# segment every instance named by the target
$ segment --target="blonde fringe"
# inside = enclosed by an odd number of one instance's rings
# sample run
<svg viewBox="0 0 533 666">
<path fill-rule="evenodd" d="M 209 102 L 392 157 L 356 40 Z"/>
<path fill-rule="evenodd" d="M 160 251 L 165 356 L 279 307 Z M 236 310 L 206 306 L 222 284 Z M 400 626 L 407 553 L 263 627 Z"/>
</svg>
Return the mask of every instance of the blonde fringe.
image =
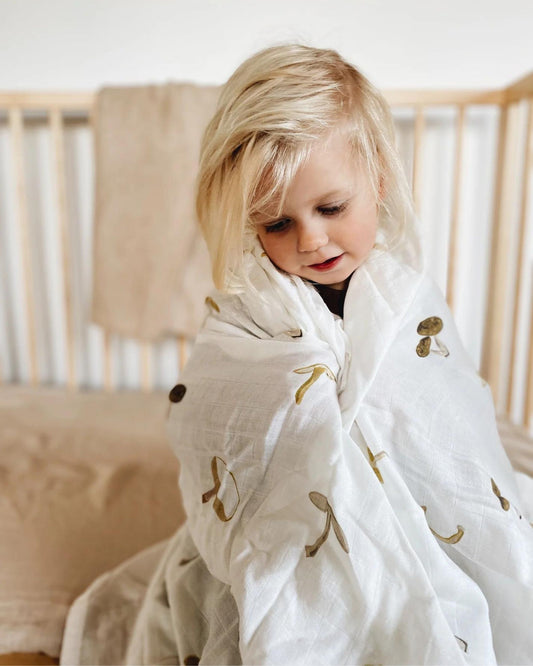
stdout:
<svg viewBox="0 0 533 666">
<path fill-rule="evenodd" d="M 217 109 L 205 132 L 202 144 L 196 202 L 198 218 L 211 256 L 214 283 L 221 291 L 237 290 L 247 282 L 243 271 L 243 255 L 249 238 L 254 234 L 253 215 L 276 200 L 280 211 L 289 185 L 297 170 L 306 161 L 311 145 L 334 131 L 346 132 L 354 151 L 354 158 L 362 161 L 380 204 L 380 227 L 390 247 L 399 242 L 407 223 L 414 216 L 411 196 L 396 147 L 392 114 L 384 98 L 360 72 L 341 58 L 335 51 L 293 44 L 267 48 L 245 61 L 230 78 L 222 90 Z"/>
</svg>

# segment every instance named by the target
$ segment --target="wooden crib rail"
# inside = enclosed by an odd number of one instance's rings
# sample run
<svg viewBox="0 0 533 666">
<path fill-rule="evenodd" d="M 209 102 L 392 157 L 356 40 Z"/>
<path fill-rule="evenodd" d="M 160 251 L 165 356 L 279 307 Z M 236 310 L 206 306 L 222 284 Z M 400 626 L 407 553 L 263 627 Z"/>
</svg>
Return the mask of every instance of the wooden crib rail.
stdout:
<svg viewBox="0 0 533 666">
<path fill-rule="evenodd" d="M 499 411 L 510 415 L 516 396 L 516 352 L 521 306 L 527 286 L 533 281 L 532 268 L 525 255 L 531 194 L 530 177 L 533 166 L 533 72 L 502 90 L 389 90 L 384 93 L 392 107 L 408 107 L 414 111 L 414 123 L 411 182 L 415 204 L 419 210 L 424 174 L 423 153 L 426 130 L 426 112 L 433 107 L 453 107 L 455 111 L 455 150 L 452 188 L 446 295 L 451 308 L 455 305 L 460 202 L 462 197 L 463 153 L 466 114 L 470 107 L 491 105 L 499 109 L 499 137 L 494 179 L 492 254 L 487 312 L 483 335 L 483 351 L 480 371 L 491 386 Z M 76 345 L 73 327 L 71 274 L 73 259 L 70 252 L 67 194 L 65 176 L 65 147 L 64 126 L 65 114 L 78 113 L 90 124 L 95 94 L 83 92 L 1 92 L 0 97 L 0 114 L 7 114 L 11 144 L 12 166 L 16 190 L 17 225 L 21 252 L 30 384 L 41 384 L 38 365 L 32 266 L 28 219 L 28 195 L 23 159 L 24 113 L 39 112 L 45 116 L 51 131 L 56 203 L 60 233 L 60 253 L 64 278 L 63 297 L 67 368 L 67 386 L 74 390 L 80 388 L 75 359 Z M 524 375 L 523 405 L 520 410 L 523 424 L 531 428 L 533 419 L 533 308 L 529 304 L 529 354 Z M 148 392 L 153 388 L 152 344 L 140 343 L 141 387 Z M 520 195 L 517 251 L 513 255 L 512 228 L 508 223 L 516 182 L 520 182 Z M 104 332 L 104 389 L 113 391 L 112 336 Z M 515 275 L 510 341 L 508 347 L 504 344 L 506 332 L 506 297 L 508 282 Z M 525 141 L 517 132 L 514 108 L 527 103 Z M 179 372 L 186 360 L 188 342 L 180 337 L 177 341 L 176 358 Z"/>
</svg>

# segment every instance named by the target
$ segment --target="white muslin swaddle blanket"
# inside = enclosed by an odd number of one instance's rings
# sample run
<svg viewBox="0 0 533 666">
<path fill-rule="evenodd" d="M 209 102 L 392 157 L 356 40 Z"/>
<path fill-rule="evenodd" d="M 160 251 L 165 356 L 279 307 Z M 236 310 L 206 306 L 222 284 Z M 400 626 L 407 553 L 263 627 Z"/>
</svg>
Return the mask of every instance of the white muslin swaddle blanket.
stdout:
<svg viewBox="0 0 533 666">
<path fill-rule="evenodd" d="M 403 256 L 376 249 L 350 279 L 343 320 L 331 314 L 312 285 L 276 270 L 258 244 L 245 256 L 253 288 L 236 295 L 212 294 L 208 318 L 172 398 L 167 429 L 181 466 L 180 482 L 188 520 L 168 545 L 153 577 L 129 641 L 125 663 L 294 664 L 525 664 L 533 661 L 533 528 L 523 510 L 513 472 L 497 433 L 491 393 L 462 346 L 448 307 L 434 282 Z"/>
</svg>

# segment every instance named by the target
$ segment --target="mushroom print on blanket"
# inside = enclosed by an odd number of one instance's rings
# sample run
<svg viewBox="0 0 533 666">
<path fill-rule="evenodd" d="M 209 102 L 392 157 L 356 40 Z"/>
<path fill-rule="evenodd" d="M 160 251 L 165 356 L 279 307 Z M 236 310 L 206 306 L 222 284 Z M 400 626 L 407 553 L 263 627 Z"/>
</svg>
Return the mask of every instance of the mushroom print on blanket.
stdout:
<svg viewBox="0 0 533 666">
<path fill-rule="evenodd" d="M 491 478 L 491 480 L 492 488 L 493 492 L 499 500 L 501 505 L 502 509 L 506 511 L 509 511 L 510 505 L 509 501 L 504 497 L 501 495 L 500 491 L 493 478 Z"/>
<path fill-rule="evenodd" d="M 295 400 L 297 404 L 301 403 L 305 394 L 310 387 L 319 379 L 321 375 L 325 373 L 328 378 L 336 382 L 336 378 L 333 372 L 324 364 L 315 364 L 296 369 L 292 372 L 299 374 L 312 374 L 297 390 L 295 396 Z"/>
<path fill-rule="evenodd" d="M 454 635 L 459 645 L 459 646 L 463 651 L 463 652 L 467 653 L 468 649 L 468 643 L 456 635 Z"/>
<path fill-rule="evenodd" d="M 200 657 L 199 657 L 195 655 L 189 655 L 185 657 L 184 662 L 183 662 L 185 666 L 195 666 L 199 664 L 200 662 Z"/>
<path fill-rule="evenodd" d="M 219 456 L 214 456 L 211 460 L 211 473 L 213 478 L 214 486 L 202 495 L 202 503 L 207 503 L 214 496 L 213 509 L 218 517 L 222 522 L 227 522 L 233 518 L 240 502 L 240 498 L 236 480 L 232 472 L 228 470 L 226 463 Z"/>
<path fill-rule="evenodd" d="M 434 536 L 445 543 L 454 544 L 458 543 L 462 538 L 465 532 L 464 528 L 460 525 L 457 525 L 457 531 L 453 534 L 448 537 L 445 537 L 437 533 L 428 523 L 428 527 Z M 426 515 L 427 513 L 427 507 L 422 505 L 421 507 Z M 427 514 L 426 517 L 427 520 Z"/>
<path fill-rule="evenodd" d="M 381 484 L 385 483 L 384 482 L 381 472 L 377 466 L 377 462 L 386 456 L 388 454 L 384 451 L 379 452 L 378 454 L 374 455 L 370 448 L 367 445 L 367 452 L 369 459 L 370 464 L 377 477 Z"/>
<path fill-rule="evenodd" d="M 205 304 L 209 307 L 214 311 L 215 311 L 220 314 L 220 309 L 218 305 L 214 300 L 212 297 L 208 296 L 205 299 Z"/>
<path fill-rule="evenodd" d="M 345 552 L 350 553 L 344 533 L 340 526 L 326 497 L 317 491 L 313 491 L 308 494 L 311 502 L 321 511 L 327 514 L 325 528 L 314 544 L 305 546 L 306 557 L 314 557 L 328 537 L 332 525 L 338 541 Z"/>
<path fill-rule="evenodd" d="M 441 342 L 437 336 L 437 334 L 441 332 L 443 325 L 442 319 L 436 316 L 432 316 L 427 318 L 420 322 L 417 328 L 417 334 L 424 336 L 419 342 L 416 348 L 416 353 L 421 357 L 427 357 L 431 351 L 446 357 L 450 354 L 446 346 Z M 432 339 L 433 338 L 438 349 L 431 349 Z"/>
</svg>

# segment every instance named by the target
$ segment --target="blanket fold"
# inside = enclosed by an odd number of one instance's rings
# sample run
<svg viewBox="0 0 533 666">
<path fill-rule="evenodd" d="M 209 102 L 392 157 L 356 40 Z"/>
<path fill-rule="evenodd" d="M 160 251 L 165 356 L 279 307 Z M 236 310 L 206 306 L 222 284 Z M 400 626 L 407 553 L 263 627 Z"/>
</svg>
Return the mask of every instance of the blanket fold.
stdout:
<svg viewBox="0 0 533 666">
<path fill-rule="evenodd" d="M 129 337 L 150 341 L 167 334 L 178 334 L 193 338 L 197 332 L 204 316 L 203 301 L 212 288 L 210 263 L 206 246 L 198 228 L 194 208 L 194 186 L 202 133 L 215 108 L 218 92 L 218 87 L 170 83 L 163 85 L 101 89 L 97 95 L 94 119 L 95 180 L 92 319 L 107 330 Z"/>
</svg>

